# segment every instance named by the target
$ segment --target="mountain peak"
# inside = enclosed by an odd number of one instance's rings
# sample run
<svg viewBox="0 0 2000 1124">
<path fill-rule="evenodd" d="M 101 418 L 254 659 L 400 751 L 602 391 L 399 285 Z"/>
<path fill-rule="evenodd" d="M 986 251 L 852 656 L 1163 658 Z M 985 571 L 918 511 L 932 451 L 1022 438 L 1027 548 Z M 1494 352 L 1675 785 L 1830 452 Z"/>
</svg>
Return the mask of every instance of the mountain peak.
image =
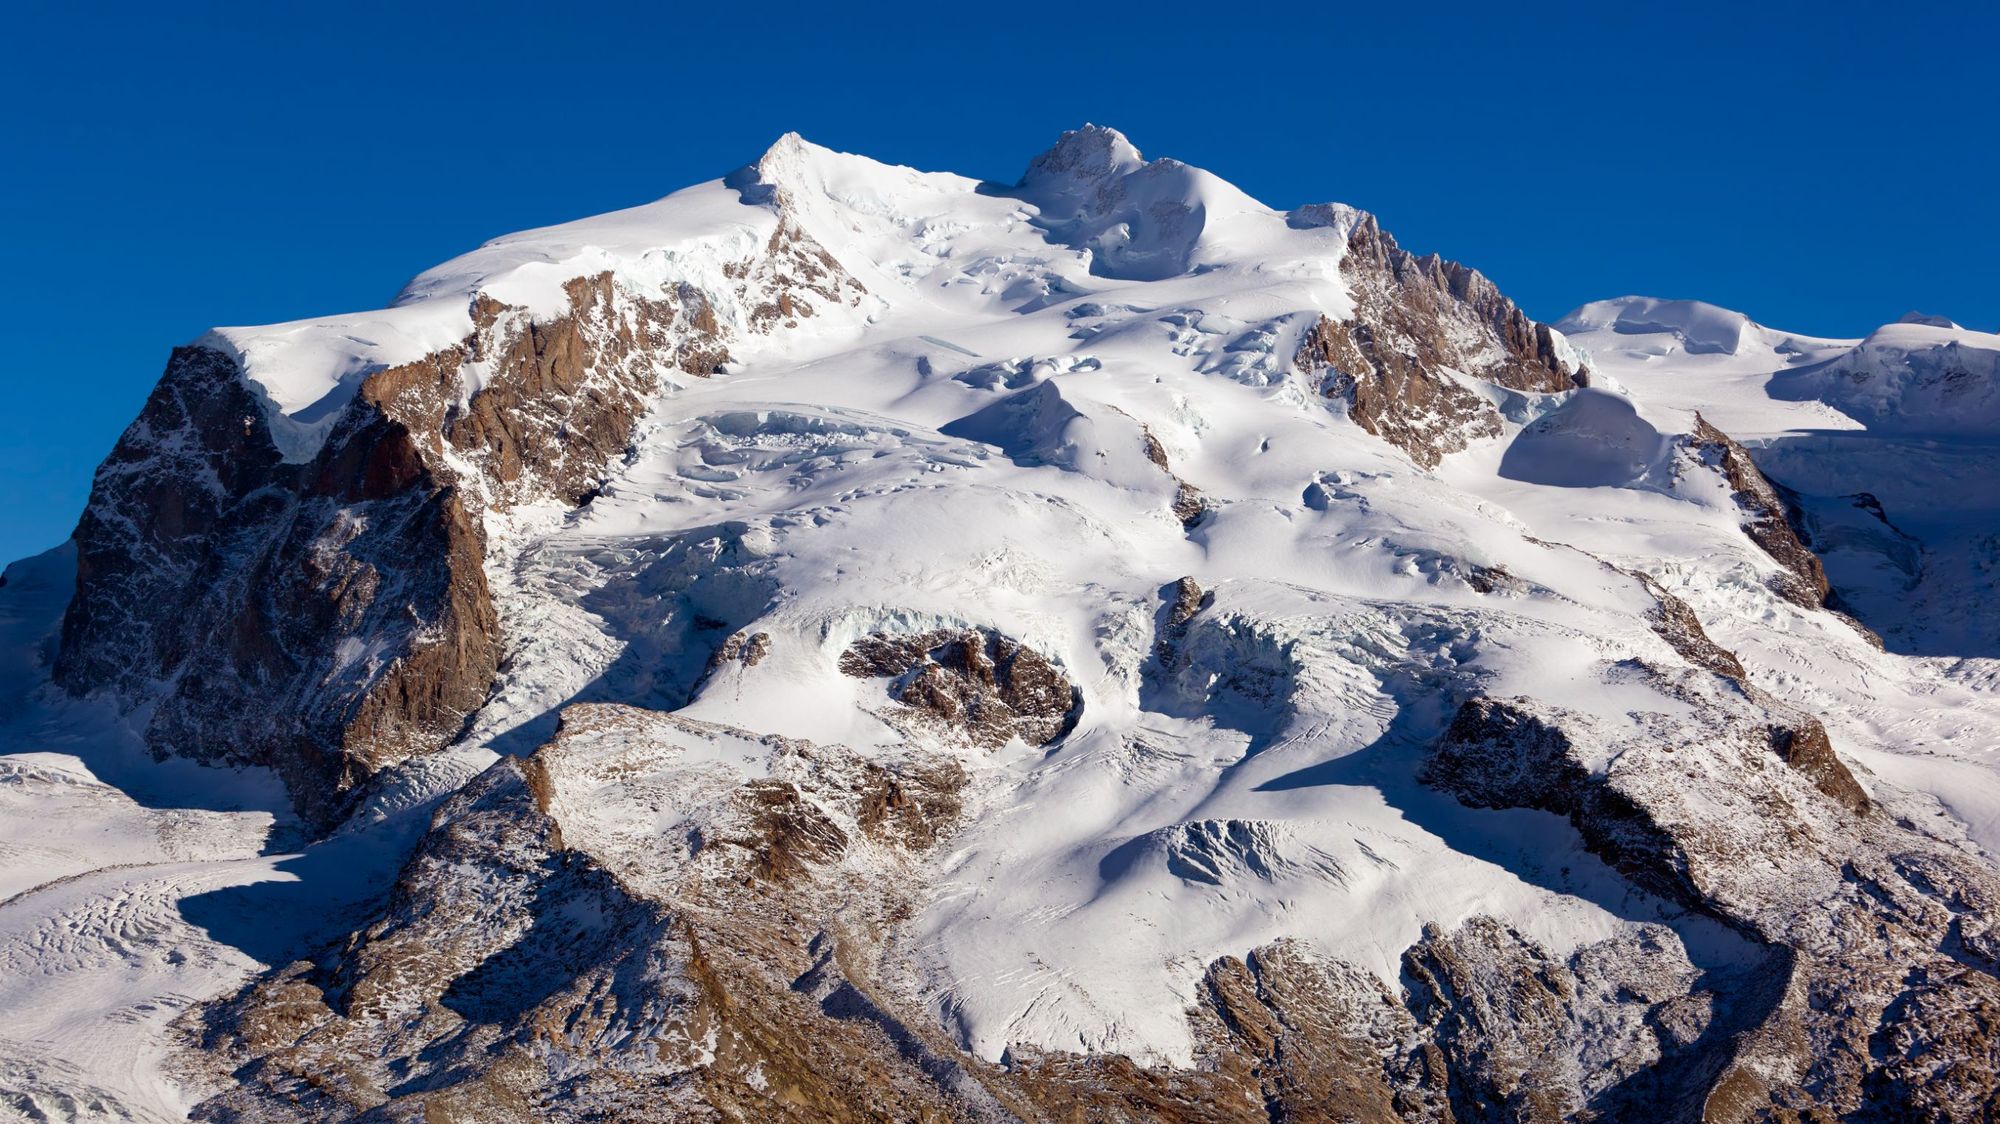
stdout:
<svg viewBox="0 0 2000 1124">
<path fill-rule="evenodd" d="M 775 140 L 757 159 L 724 179 L 728 185 L 742 193 L 745 202 L 756 204 L 774 203 L 786 192 L 795 193 L 811 179 L 811 166 L 834 153 L 830 149 L 814 144 L 795 131 L 788 131 Z"/>
<path fill-rule="evenodd" d="M 1764 331 L 1763 327 L 1742 313 L 1698 300 L 1677 300 L 1633 295 L 1585 304 L 1563 317 L 1555 326 L 1568 335 L 1606 329 L 1621 335 L 1667 335 L 1677 338 L 1690 354 L 1734 353 L 1742 346 L 1746 335 Z"/>
<path fill-rule="evenodd" d="M 1895 323 L 1902 324 L 1912 324 L 1938 328 L 1959 329 L 1963 326 L 1945 317 L 1913 310 L 1898 319 Z"/>
<path fill-rule="evenodd" d="M 1052 147 L 1032 160 L 1021 182 L 1021 186 L 1029 187 L 1056 182 L 1074 183 L 1100 181 L 1113 175 L 1128 173 L 1145 166 L 1146 162 L 1137 148 L 1118 130 L 1086 122 L 1081 128 L 1066 131 Z"/>
</svg>

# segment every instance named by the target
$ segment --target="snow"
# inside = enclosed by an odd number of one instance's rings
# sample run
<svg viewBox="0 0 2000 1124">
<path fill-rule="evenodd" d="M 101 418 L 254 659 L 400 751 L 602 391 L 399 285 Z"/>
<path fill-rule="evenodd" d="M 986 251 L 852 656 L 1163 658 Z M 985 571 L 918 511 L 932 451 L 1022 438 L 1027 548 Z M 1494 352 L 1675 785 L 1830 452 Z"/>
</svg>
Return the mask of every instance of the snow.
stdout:
<svg viewBox="0 0 2000 1124">
<path fill-rule="evenodd" d="M 1650 406 L 1690 413 L 1698 410 L 1709 421 L 1740 441 L 1789 432 L 1859 428 L 1858 423 L 1828 404 L 1809 398 L 1779 399 L 1768 389 L 1776 373 L 1821 365 L 1853 347 L 1857 341 L 1825 339 L 1765 328 L 1742 314 L 1697 301 L 1669 301 L 1641 296 L 1583 304 L 1555 324 L 1572 344 L 1589 354 L 1600 372 Z"/>
<path fill-rule="evenodd" d="M 1617 721 L 1633 708 L 1677 705 L 1637 685 L 1598 682 L 1606 659 L 1661 647 L 1636 617 L 1652 603 L 1635 584 L 1582 554 L 1529 543 L 1517 516 L 1466 489 L 1426 478 L 1297 385 L 1288 358 L 1313 309 L 1344 309 L 1338 224 L 1298 224 L 1231 199 L 1185 168 L 1149 165 L 1102 131 L 1100 145 L 1010 199 L 965 182 L 829 161 L 839 191 L 795 207 L 809 233 L 843 262 L 896 262 L 866 281 L 887 306 L 859 339 L 745 341 L 727 377 L 693 383 L 660 401 L 631 464 L 575 517 L 530 513 L 495 525 L 512 559 L 495 570 L 521 637 L 503 690 L 477 721 L 475 738 L 521 746 L 559 701 L 644 697 L 627 668 L 695 667 L 673 620 L 705 616 L 774 637 L 766 662 L 711 679 L 685 702 L 690 717 L 881 753 L 903 736 L 874 717 L 876 685 L 836 674 L 838 652 L 863 633 L 981 624 L 1023 639 L 1067 669 L 1085 694 L 1082 722 L 1052 755 L 1016 750 L 969 758 L 979 802 L 939 867 L 938 901 L 902 938 L 941 1020 L 986 1057 L 1022 1042 L 1186 1061 L 1185 1005 L 1202 964 L 1281 935 L 1301 935 L 1390 979 L 1424 924 L 1497 913 L 1558 950 L 1665 919 L 1710 963 L 1741 953 L 1727 938 L 1624 886 L 1552 816 L 1466 811 L 1411 779 L 1437 715 L 1397 668 L 1417 660 L 1509 690 L 1552 694 Z M 1723 493 L 1687 499 L 1608 488 L 1600 505 L 1646 525 L 1669 552 L 1694 541 L 1756 563 Z M 1191 668 L 1166 685 L 1147 680 L 1159 589 L 1184 573 L 1216 593 L 1212 620 L 1191 635 Z M 1595 391 L 1541 407 L 1550 418 L 1608 418 L 1599 437 L 1638 475 L 1660 454 L 1661 437 L 1623 401 Z M 1114 246 L 1074 217 L 1126 206 L 1141 174 L 1175 186 L 1146 198 L 1200 228 L 1130 225 Z M 1494 610 L 1453 574 L 1463 558 L 1534 576 L 1550 588 Z M 1142 428 L 1219 508 L 1191 535 L 1170 514 L 1176 481 L 1144 458 Z M 1219 840 L 1215 878 L 1190 879 L 1167 839 Z M 718 560 L 702 589 L 672 560 L 687 550 Z M 1553 512 L 1572 502 L 1565 489 L 1520 485 Z M 1228 237 L 1256 243 L 1255 257 L 1229 261 Z M 1303 498 L 1314 485 L 1347 498 L 1312 507 Z M 1166 274 L 1154 249 L 1192 263 Z M 1229 852 L 1236 838 L 1256 838 L 1255 854 Z M 1510 486 L 1485 462 L 1489 492 Z"/>
<path fill-rule="evenodd" d="M 476 292 L 552 316 L 568 279 L 609 269 L 632 294 L 685 283 L 726 294 L 722 266 L 753 253 L 787 217 L 828 250 L 871 294 L 853 317 L 768 336 L 736 335 L 729 372 L 660 395 L 626 462 L 587 507 L 488 514 L 489 572 L 508 635 L 505 670 L 460 747 L 402 768 L 344 834 L 297 853 L 270 778 L 141 762 L 117 718 L 48 695 L 43 660 L 66 580 L 59 556 L 10 568 L 0 846 L 55 886 L 1 900 L 0 1086 L 90 1088 L 135 1115 L 174 1119 L 192 1094 L 161 1073 L 165 1020 L 330 932 L 385 883 L 399 847 L 434 802 L 498 754 L 533 750 L 569 701 L 621 701 L 878 755 L 905 737 L 880 718 L 881 684 L 838 674 L 839 652 L 867 633 L 989 626 L 1043 651 L 1080 686 L 1084 712 L 1074 732 L 1046 750 L 964 751 L 974 779 L 966 825 L 931 858 L 935 898 L 895 939 L 922 1001 L 968 1046 L 993 1059 L 1017 1042 L 1187 1062 L 1186 1003 L 1205 963 L 1289 935 L 1397 983 L 1399 957 L 1428 924 L 1495 915 L 1558 953 L 1653 922 L 1670 925 L 1702 968 L 1746 955 L 1735 937 L 1631 888 L 1553 815 L 1470 810 L 1414 780 L 1451 691 L 1550 698 L 1614 728 L 1686 706 L 1614 669 L 1624 659 L 1677 660 L 1644 621 L 1654 599 L 1619 567 L 1644 570 L 1689 603 L 1765 689 L 1824 718 L 1838 749 L 2000 851 L 1999 650 L 1912 654 L 1910 645 L 1961 643 L 1926 621 L 1884 653 L 1836 618 L 1785 603 L 1764 585 L 1777 566 L 1742 535 L 1727 484 L 1674 458 L 1694 411 L 1758 449 L 1780 479 L 1826 498 L 1891 482 L 1884 504 L 1937 520 L 1921 550 L 1977 546 L 1968 512 L 1922 496 L 1918 465 L 1842 398 L 1780 394 L 1851 357 L 1877 376 L 1912 356 L 1975 354 L 1992 338 L 1927 324 L 1895 325 L 1861 343 L 1791 335 L 1702 303 L 1626 298 L 1583 306 L 1560 325 L 1605 375 L 1596 389 L 1507 397 L 1507 430 L 1426 471 L 1353 424 L 1289 366 L 1301 330 L 1352 307 L 1338 264 L 1359 213 L 1333 204 L 1277 213 L 1198 168 L 1145 158 L 1117 132 L 1089 126 L 1065 137 L 1015 189 L 875 163 L 784 137 L 753 168 L 623 212 L 502 238 L 419 276 L 389 310 L 212 333 L 264 395 L 287 456 L 308 457 L 359 378 L 463 337 Z M 293 930 L 255 941 L 189 903 L 284 877 L 312 902 Z M 1214 595 L 1168 666 L 1154 654 L 1162 588 L 1186 574 Z M 715 641 L 738 629 L 772 635 L 769 658 L 702 678 Z M 1854 572 L 1875 574 L 1898 540 L 1848 521 Z M 1179 477 L 1213 507 L 1191 531 L 1171 515 Z M 1942 407 L 1884 376 L 1901 417 Z M 1978 471 L 1988 446 L 1967 435 L 1954 471 Z M 610 839 L 622 828 L 577 808 L 583 835 Z M 749 749 L 715 746 L 732 773 L 757 767 Z M 1147 433 L 1166 451 L 1172 476 L 1145 456 Z M 1481 593 L 1474 570 L 1507 576 Z"/>
<path fill-rule="evenodd" d="M 1772 381 L 1773 396 L 1819 399 L 1864 424 L 1871 432 L 1928 435 L 1990 436 L 2000 430 L 2000 336 L 1934 323 L 1905 321 L 1880 327 L 1850 351 L 1819 368 L 1782 375 Z"/>
<path fill-rule="evenodd" d="M 1569 396 L 1569 401 L 1526 426 L 1510 444 L 1498 470 L 1507 478 L 1561 487 L 1623 486 L 1660 470 L 1670 450 L 1670 441 L 1637 413 L 1635 407 L 1622 396 L 1598 389 L 1582 389 Z"/>
<path fill-rule="evenodd" d="M 739 193 L 718 180 L 678 192 L 653 203 L 570 223 L 505 236 L 417 276 L 404 289 L 390 308 L 345 316 L 320 317 L 271 326 L 215 328 L 193 342 L 231 354 L 266 405 L 266 419 L 274 441 L 289 462 L 309 460 L 365 376 L 452 347 L 472 333 L 472 298 L 479 293 L 546 319 L 567 311 L 566 281 L 610 271 L 634 291 L 659 294 L 686 282 L 718 295 L 729 292 L 721 267 L 750 255 L 777 228 L 776 214 L 768 207 L 746 205 Z"/>
</svg>

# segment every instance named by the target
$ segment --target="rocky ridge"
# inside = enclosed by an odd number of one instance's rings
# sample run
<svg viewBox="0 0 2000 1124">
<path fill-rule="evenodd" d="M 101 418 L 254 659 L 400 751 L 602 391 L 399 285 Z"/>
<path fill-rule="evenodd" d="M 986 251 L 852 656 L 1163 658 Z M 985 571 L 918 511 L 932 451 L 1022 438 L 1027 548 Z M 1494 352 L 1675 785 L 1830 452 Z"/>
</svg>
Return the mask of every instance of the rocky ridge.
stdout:
<svg viewBox="0 0 2000 1124">
<path fill-rule="evenodd" d="M 500 663 L 501 629 L 485 574 L 485 514 L 532 502 L 584 503 L 624 453 L 647 406 L 679 376 L 707 377 L 729 358 L 727 339 L 795 327 L 801 319 L 858 302 L 861 287 L 782 214 L 761 254 L 723 267 L 745 321 L 720 323 L 713 297 L 686 281 L 638 292 L 608 272 L 564 282 L 567 312 L 545 319 L 477 292 L 469 298 L 473 333 L 457 345 L 366 376 L 311 460 L 288 463 L 265 431 L 263 412 L 231 357 L 200 345 L 178 351 L 148 404 L 100 469 L 78 533 L 78 590 L 66 616 L 56 681 L 74 691 L 108 691 L 155 708 L 146 735 L 159 752 L 276 767 L 307 817 L 332 824 L 358 787 L 389 764 L 447 744 L 484 700 Z"/>
</svg>

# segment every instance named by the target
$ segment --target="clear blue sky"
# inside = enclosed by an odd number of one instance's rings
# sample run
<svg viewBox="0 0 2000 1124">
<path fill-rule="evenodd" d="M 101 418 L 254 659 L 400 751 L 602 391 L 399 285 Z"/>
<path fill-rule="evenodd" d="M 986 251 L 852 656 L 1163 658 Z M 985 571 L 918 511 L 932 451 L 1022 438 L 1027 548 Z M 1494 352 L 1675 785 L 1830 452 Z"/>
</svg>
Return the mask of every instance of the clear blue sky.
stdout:
<svg viewBox="0 0 2000 1124">
<path fill-rule="evenodd" d="M 259 323 L 380 305 L 414 272 L 499 234 L 645 201 L 748 162 L 782 131 L 894 162 L 1009 181 L 1063 129 L 1089 119 L 1121 128 L 1149 155 L 1171 155 L 1214 171 L 1275 206 L 1336 199 L 1376 211 L 1405 245 L 1477 265 L 1541 319 L 1591 299 L 1630 293 L 1709 299 L 1794 331 L 1857 335 L 1914 307 L 1987 328 L 2000 324 L 2000 149 L 1992 54 L 2000 29 L 1992 3 L 1529 5 L 1455 2 L 1296 5 L 724 4 L 89 5 L 20 0 L 10 7 L 0 137 L 8 341 L 0 424 L 0 559 L 61 542 L 82 508 L 91 471 L 142 404 L 170 349 L 214 324 Z"/>
</svg>

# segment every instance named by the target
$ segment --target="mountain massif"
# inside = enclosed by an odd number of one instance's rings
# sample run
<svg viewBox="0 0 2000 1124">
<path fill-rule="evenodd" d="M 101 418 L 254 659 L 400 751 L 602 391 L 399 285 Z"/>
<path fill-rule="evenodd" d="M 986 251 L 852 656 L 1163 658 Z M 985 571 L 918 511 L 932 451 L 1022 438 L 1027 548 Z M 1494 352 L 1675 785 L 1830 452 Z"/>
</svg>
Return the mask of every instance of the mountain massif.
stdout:
<svg viewBox="0 0 2000 1124">
<path fill-rule="evenodd" d="M 1538 324 L 1475 269 L 1403 249 L 1370 214 L 1332 203 L 1274 211 L 1218 178 L 1091 125 L 1065 135 L 1011 186 L 884 165 L 785 136 L 748 168 L 634 209 L 501 238 L 415 278 L 388 309 L 210 333 L 181 348 L 103 466 L 71 542 L 8 568 L 0 593 L 0 1110 L 31 1120 L 378 1121 L 1203 1121 L 1976 1120 L 2000 1110 L 2000 337 L 1916 314 L 1855 341 L 1792 335 L 1704 303 L 1620 297 Z"/>
</svg>

